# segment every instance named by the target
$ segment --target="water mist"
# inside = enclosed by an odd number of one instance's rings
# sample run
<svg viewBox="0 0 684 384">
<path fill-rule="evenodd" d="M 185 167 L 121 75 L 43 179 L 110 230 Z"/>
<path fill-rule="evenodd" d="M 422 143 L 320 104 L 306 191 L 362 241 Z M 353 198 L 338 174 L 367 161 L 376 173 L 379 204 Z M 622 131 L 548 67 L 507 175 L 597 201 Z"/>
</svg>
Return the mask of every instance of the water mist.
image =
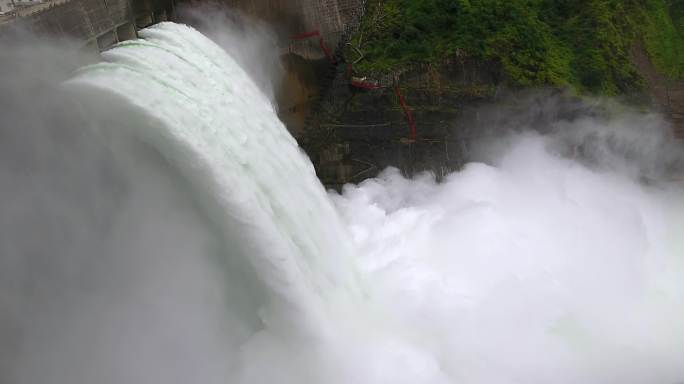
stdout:
<svg viewBox="0 0 684 384">
<path fill-rule="evenodd" d="M 550 118 L 541 128 L 504 115 L 506 136 L 472 142 L 474 161 L 437 184 L 429 173 L 408 180 L 392 169 L 358 185 L 347 185 L 342 193 L 324 192 L 310 163 L 274 113 L 267 85 L 254 82 L 255 72 L 246 72 L 239 48 L 229 53 L 191 27 L 163 22 L 140 32 L 141 39 L 120 44 L 102 55 L 102 62 L 69 72 L 84 62 L 60 49 L 26 49 L 36 61 L 60 64 L 27 72 L 20 82 L 4 76 L 1 83 L 16 96 L 2 100 L 3 122 L 0 146 L 0 194 L 3 198 L 0 232 L 0 382 L 14 384 L 213 383 L 676 383 L 684 380 L 684 245 L 682 238 L 684 210 L 678 173 L 682 151 L 658 116 L 622 110 L 605 116 L 577 114 L 571 118 Z M 46 75 L 24 83 L 36 72 Z"/>
</svg>

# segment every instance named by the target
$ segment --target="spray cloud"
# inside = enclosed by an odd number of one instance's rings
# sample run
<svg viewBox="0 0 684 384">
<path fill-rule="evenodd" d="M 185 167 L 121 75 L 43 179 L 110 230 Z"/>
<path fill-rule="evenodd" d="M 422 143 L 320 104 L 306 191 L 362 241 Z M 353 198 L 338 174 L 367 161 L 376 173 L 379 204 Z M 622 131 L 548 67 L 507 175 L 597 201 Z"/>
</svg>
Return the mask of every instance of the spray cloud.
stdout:
<svg viewBox="0 0 684 384">
<path fill-rule="evenodd" d="M 409 181 L 392 169 L 357 186 L 347 186 L 341 195 L 332 195 L 359 248 L 358 262 L 369 284 L 372 301 L 424 345 L 452 382 L 481 383 L 607 383 L 675 383 L 684 379 L 684 317 L 683 250 L 681 182 L 676 180 L 681 164 L 682 149 L 660 117 L 601 102 L 578 103 L 544 94 L 524 99 L 512 108 L 502 107 L 486 125 L 491 137 L 472 138 L 474 161 L 439 184 L 428 173 Z"/>
</svg>

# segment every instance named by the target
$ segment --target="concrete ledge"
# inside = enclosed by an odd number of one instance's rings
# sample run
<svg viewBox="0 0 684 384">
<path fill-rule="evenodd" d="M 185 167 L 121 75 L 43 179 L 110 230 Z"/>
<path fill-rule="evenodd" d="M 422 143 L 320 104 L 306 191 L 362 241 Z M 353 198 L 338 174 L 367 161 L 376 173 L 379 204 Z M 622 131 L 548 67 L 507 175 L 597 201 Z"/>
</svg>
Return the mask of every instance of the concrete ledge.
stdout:
<svg viewBox="0 0 684 384">
<path fill-rule="evenodd" d="M 126 23 L 117 27 L 116 30 L 117 37 L 119 42 L 129 40 L 136 39 L 137 35 L 136 30 L 134 25 L 130 23 Z"/>
<path fill-rule="evenodd" d="M 136 16 L 135 21 L 135 25 L 137 29 L 142 29 L 154 24 L 153 14 L 144 14 Z"/>
<path fill-rule="evenodd" d="M 115 29 L 108 31 L 97 37 L 96 42 L 97 40 L 97 45 L 100 51 L 107 49 L 118 42 L 117 34 Z"/>
</svg>

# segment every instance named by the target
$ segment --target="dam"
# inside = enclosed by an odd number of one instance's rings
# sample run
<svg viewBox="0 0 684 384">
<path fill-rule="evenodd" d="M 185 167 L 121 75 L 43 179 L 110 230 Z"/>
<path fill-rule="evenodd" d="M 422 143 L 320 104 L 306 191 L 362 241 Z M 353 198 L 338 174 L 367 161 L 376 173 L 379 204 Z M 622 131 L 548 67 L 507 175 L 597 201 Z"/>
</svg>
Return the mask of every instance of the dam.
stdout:
<svg viewBox="0 0 684 384">
<path fill-rule="evenodd" d="M 365 6 L 365 0 L 224 0 L 222 6 L 266 23 L 273 32 L 276 39 L 276 55 L 281 56 L 285 71 L 282 85 L 276 95 L 280 117 L 296 137 L 302 137 L 317 129 L 318 123 L 312 123 L 313 118 L 324 103 L 323 99 L 337 78 L 337 87 L 347 81 L 339 72 L 346 43 L 357 29 Z M 80 44 L 84 52 L 98 53 L 105 50 L 119 42 L 137 38 L 137 31 L 156 23 L 169 20 L 178 20 L 178 9 L 190 9 L 204 2 L 188 0 L 50 0 L 38 5 L 21 8 L 11 17 L 0 18 L 0 38 L 12 38 L 11 29 L 18 24 L 36 36 L 54 39 L 67 38 Z M 336 178 L 327 184 L 334 186 L 350 180 L 347 164 L 337 163 L 331 165 Z M 337 144 L 333 143 L 328 152 L 336 153 Z M 333 154 L 333 159 L 340 157 Z"/>
<path fill-rule="evenodd" d="M 208 28 L 206 24 L 154 22 L 185 17 L 182 3 L 121 4 L 125 20 L 88 8 L 83 0 L 73 25 L 43 22 L 27 8 L 18 19 L 34 17 L 33 34 L 72 31 L 70 40 L 26 38 L 1 47 L 0 87 L 0 382 L 4 384 L 407 384 L 680 383 L 684 378 L 684 180 L 671 177 L 684 170 L 684 147 L 662 115 L 611 100 L 581 99 L 554 89 L 507 95 L 496 64 L 484 64 L 460 52 L 441 67 L 415 65 L 400 76 L 365 76 L 368 67 L 340 60 L 338 52 L 352 32 L 356 26 L 346 11 L 277 17 L 268 12 L 288 13 L 293 1 L 243 1 L 242 12 L 283 20 L 264 44 L 256 28 Z M 257 66 L 270 53 L 289 72 L 284 89 L 302 87 L 292 94 L 316 96 L 280 99 L 262 84 L 271 78 Z M 472 12 L 479 2 L 381 0 L 382 10 L 397 18 L 403 10 L 392 6 L 438 5 L 439 15 Z M 200 15 L 223 26 L 234 21 L 210 7 Z M 301 133 L 285 117 L 298 120 L 305 104 L 310 108 Z M 371 52 L 356 36 L 349 41 L 365 55 Z M 327 89 L 316 94 L 319 79 L 327 79 Z M 495 2 L 501 15 L 512 2 Z M 320 14 L 330 19 L 330 27 L 321 26 Z"/>
<path fill-rule="evenodd" d="M 89 47 L 103 50 L 117 42 L 135 38 L 137 31 L 158 22 L 176 19 L 176 8 L 180 5 L 191 6 L 200 2 L 190 0 L 50 0 L 36 5 L 18 9 L 13 16 L 5 16 L 0 24 L 0 33 L 14 22 L 20 22 L 36 35 L 56 38 L 67 37 L 80 41 Z M 329 46 L 335 47 L 351 21 L 358 17 L 359 8 L 363 7 L 362 0 L 328 0 L 322 1 L 300 0 L 291 1 L 281 0 L 256 0 L 248 1 L 230 0 L 223 2 L 226 6 L 268 22 L 280 37 L 279 44 L 283 53 L 293 50 L 308 58 L 321 58 L 324 54 L 315 40 L 312 44 L 292 44 L 291 36 L 316 30 Z"/>
</svg>

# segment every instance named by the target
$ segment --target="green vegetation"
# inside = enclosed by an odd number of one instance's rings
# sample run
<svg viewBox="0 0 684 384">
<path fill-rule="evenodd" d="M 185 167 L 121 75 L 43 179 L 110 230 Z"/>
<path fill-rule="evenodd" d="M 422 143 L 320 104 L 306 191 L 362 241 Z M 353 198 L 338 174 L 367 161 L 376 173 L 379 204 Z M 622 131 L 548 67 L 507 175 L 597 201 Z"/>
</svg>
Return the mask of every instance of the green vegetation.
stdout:
<svg viewBox="0 0 684 384">
<path fill-rule="evenodd" d="M 684 78 L 684 1 L 680 0 L 668 1 L 656 1 L 652 0 L 643 2 L 642 19 L 637 21 L 641 26 L 642 37 L 645 43 L 646 49 L 658 69 L 664 74 L 672 78 Z"/>
<path fill-rule="evenodd" d="M 369 0 L 367 16 L 363 20 L 360 30 L 351 43 L 363 53 L 363 58 L 355 65 L 355 69 L 365 74 L 376 75 L 396 70 L 416 62 L 439 62 L 449 56 L 460 55 L 499 62 L 513 83 L 523 86 L 547 84 L 559 86 L 574 86 L 578 91 L 601 94 L 618 94 L 640 88 L 640 78 L 630 62 L 630 51 L 640 40 L 659 71 L 672 78 L 684 77 L 684 0 L 393 0 Z M 359 57 L 358 52 L 350 48 L 348 54 L 353 58 Z"/>
<path fill-rule="evenodd" d="M 670 13 L 674 23 L 680 36 L 684 36 L 684 0 L 675 0 L 671 2 L 670 9 Z"/>
<path fill-rule="evenodd" d="M 670 15 L 674 25 L 676 34 L 678 35 L 680 43 L 679 47 L 679 51 L 680 69 L 679 78 L 684 77 L 684 69 L 682 69 L 682 55 L 684 55 L 683 48 L 681 43 L 684 39 L 684 0 L 672 0 L 670 6 Z"/>
</svg>

